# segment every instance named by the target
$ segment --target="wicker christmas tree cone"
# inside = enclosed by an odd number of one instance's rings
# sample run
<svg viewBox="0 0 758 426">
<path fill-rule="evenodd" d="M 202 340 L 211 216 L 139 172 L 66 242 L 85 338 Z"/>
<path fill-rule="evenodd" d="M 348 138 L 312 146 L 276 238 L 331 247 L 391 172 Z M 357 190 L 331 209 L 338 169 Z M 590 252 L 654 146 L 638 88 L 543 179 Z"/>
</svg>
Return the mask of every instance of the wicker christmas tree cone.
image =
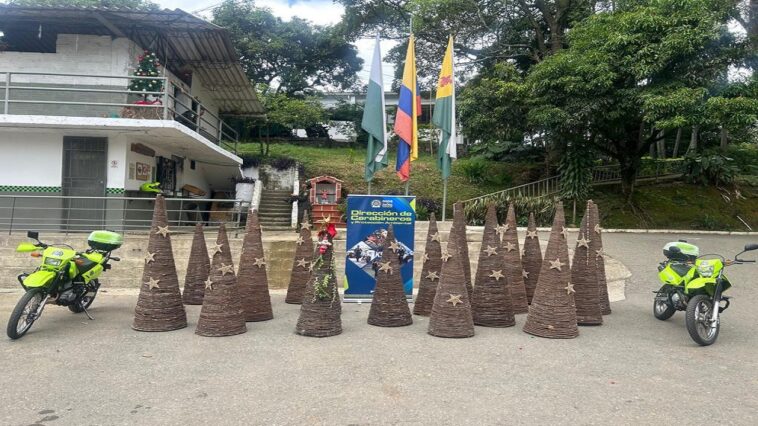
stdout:
<svg viewBox="0 0 758 426">
<path fill-rule="evenodd" d="M 502 229 L 503 234 L 502 239 L 502 249 L 505 262 L 505 272 L 512 302 L 514 314 L 528 313 L 528 302 L 524 279 L 524 269 L 522 265 L 520 254 L 515 211 L 512 202 L 509 206 L 505 225 Z"/>
<path fill-rule="evenodd" d="M 528 303 L 531 304 L 533 296 L 539 276 L 541 266 L 543 261 L 539 238 L 537 232 L 534 213 L 530 213 L 527 231 L 523 248 L 522 264 L 524 270 L 522 274 L 523 275 Z"/>
<path fill-rule="evenodd" d="M 509 327 L 515 325 L 515 319 L 504 273 L 504 259 L 501 252 L 500 238 L 497 233 L 497 218 L 495 206 L 490 204 L 487 211 L 480 254 L 471 304 L 474 324 L 483 326 L 496 327 Z"/>
<path fill-rule="evenodd" d="M 210 270 L 210 262 L 204 234 L 204 228 L 201 223 L 196 224 L 189 260 L 185 277 L 185 282 L 182 296 L 184 304 L 189 305 L 201 305 L 203 300 L 204 290 L 205 286 L 204 283 L 208 278 Z"/>
<path fill-rule="evenodd" d="M 464 275 L 464 281 L 468 295 L 469 302 L 471 300 L 473 291 L 472 278 L 468 245 L 467 234 L 467 226 L 462 203 L 458 202 L 453 205 L 453 211 L 454 217 L 449 240 L 456 238 L 458 239 L 456 246 L 460 254 L 460 262 L 462 266 Z M 453 230 L 457 231 L 454 234 Z"/>
<path fill-rule="evenodd" d="M 413 314 L 418 315 L 426 316 L 430 315 L 440 276 L 442 263 L 440 238 L 434 213 L 432 213 L 430 218 L 422 269 L 421 276 L 416 298 L 414 303 Z"/>
<path fill-rule="evenodd" d="M 457 246 L 458 238 L 450 238 L 447 250 L 443 255 L 442 273 L 435 297 L 429 321 L 428 334 L 439 337 L 458 338 L 471 337 L 475 333 L 470 303 L 464 282 L 464 275 L 461 260 L 462 256 Z"/>
<path fill-rule="evenodd" d="M 145 263 L 138 300 L 135 309 L 135 315 L 132 329 L 139 331 L 169 331 L 183 328 L 187 326 L 186 312 L 182 301 L 172 249 L 171 239 L 166 215 L 165 198 L 159 194 L 156 198 Z"/>
<path fill-rule="evenodd" d="M 591 206 L 588 201 L 586 210 L 581 222 L 580 228 L 571 268 L 571 280 L 575 291 L 574 296 L 576 307 L 577 325 L 602 325 L 602 314 L 600 305 L 595 254 L 590 248 L 592 235 L 589 227 L 591 212 Z"/>
<path fill-rule="evenodd" d="M 332 237 L 322 231 L 317 244 L 318 251 L 314 256 L 313 271 L 307 284 L 296 328 L 296 334 L 313 337 L 328 337 L 342 333 L 341 316 L 341 302 L 337 286 L 334 267 Z"/>
<path fill-rule="evenodd" d="M 237 282 L 245 315 L 245 321 L 250 322 L 265 321 L 273 318 L 272 306 L 269 291 L 266 268 L 266 261 L 262 243 L 261 232 L 257 211 L 253 210 L 248 215 L 245 234 L 238 269 Z"/>
<path fill-rule="evenodd" d="M 604 255 L 602 239 L 602 229 L 600 223 L 598 206 L 590 200 L 591 206 L 590 227 L 594 242 L 590 248 L 591 252 L 595 254 L 598 286 L 599 292 L 601 311 L 603 315 L 607 315 L 611 314 L 611 310 L 608 291 L 605 269 Z"/>
<path fill-rule="evenodd" d="M 578 336 L 573 284 L 570 282 L 571 274 L 568 257 L 567 238 L 562 202 L 556 205 L 556 211 L 552 229 L 539 278 L 527 319 L 523 331 L 536 336 L 550 338 L 574 338 Z"/>
<path fill-rule="evenodd" d="M 216 337 L 240 334 L 246 332 L 245 317 L 239 293 L 239 287 L 234 272 L 233 262 L 225 227 L 222 223 L 219 227 L 218 236 L 212 254 L 211 271 L 208 279 L 205 283 L 205 293 L 203 303 L 195 333 L 202 336 Z"/>
<path fill-rule="evenodd" d="M 380 267 L 377 273 L 375 288 L 367 322 L 371 325 L 386 327 L 406 326 L 412 324 L 412 318 L 405 293 L 402 278 L 400 273 L 401 263 L 396 252 L 400 249 L 394 235 L 393 226 L 390 225 L 384 240 Z"/>
<path fill-rule="evenodd" d="M 311 274 L 310 267 L 313 257 L 313 243 L 309 224 L 305 221 L 301 226 L 300 234 L 297 240 L 297 244 L 289 283 L 285 300 L 289 304 L 302 304 L 307 282 Z M 307 212 L 305 212 L 303 217 L 307 217 Z"/>
</svg>

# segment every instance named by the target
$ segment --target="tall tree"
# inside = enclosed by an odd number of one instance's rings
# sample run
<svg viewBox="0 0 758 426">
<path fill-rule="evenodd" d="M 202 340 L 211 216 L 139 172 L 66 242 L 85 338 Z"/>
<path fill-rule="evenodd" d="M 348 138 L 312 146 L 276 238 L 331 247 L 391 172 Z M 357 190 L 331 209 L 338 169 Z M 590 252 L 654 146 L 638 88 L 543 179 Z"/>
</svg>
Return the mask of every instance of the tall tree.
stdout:
<svg viewBox="0 0 758 426">
<path fill-rule="evenodd" d="M 11 0 L 7 3 L 11 5 L 24 6 L 55 7 L 107 7 L 128 8 L 142 10 L 156 10 L 160 9 L 160 5 L 148 0 Z"/>
</svg>

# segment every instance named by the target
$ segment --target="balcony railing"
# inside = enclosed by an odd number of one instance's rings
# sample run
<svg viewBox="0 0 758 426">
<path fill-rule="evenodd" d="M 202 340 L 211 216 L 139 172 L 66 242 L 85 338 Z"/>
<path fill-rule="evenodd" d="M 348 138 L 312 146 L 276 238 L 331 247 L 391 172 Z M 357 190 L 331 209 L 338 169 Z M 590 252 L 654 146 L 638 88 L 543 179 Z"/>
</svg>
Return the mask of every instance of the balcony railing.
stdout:
<svg viewBox="0 0 758 426">
<path fill-rule="evenodd" d="M 25 72 L 0 72 L 0 111 L 4 114 L 13 114 L 148 119 L 176 121 L 216 144 L 236 152 L 239 134 L 183 88 L 166 77 L 148 77 Z M 131 82 L 137 80 L 155 81 L 159 91 L 135 91 L 127 89 Z"/>
</svg>

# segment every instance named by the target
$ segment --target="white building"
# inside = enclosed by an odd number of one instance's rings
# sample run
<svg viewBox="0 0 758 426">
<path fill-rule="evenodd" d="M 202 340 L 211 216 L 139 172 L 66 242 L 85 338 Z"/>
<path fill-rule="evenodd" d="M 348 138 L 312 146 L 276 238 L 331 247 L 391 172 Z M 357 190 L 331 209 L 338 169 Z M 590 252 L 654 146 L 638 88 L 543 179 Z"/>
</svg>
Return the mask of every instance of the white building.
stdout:
<svg viewBox="0 0 758 426">
<path fill-rule="evenodd" d="M 141 201 L 127 199 L 150 197 L 139 189 L 143 184 L 156 181 L 168 197 L 234 198 L 234 178 L 239 177 L 241 159 L 232 152 L 238 134 L 219 117 L 230 116 L 258 116 L 265 112 L 241 66 L 227 31 L 180 10 L 140 11 L 126 9 L 21 7 L 0 5 L 0 180 L 0 231 L 10 226 L 61 225 L 70 229 L 77 223 L 91 227 L 98 225 L 115 228 L 144 224 L 145 214 L 138 213 Z M 154 81 L 159 89 L 149 96 L 128 89 L 140 55 L 146 51 L 155 52 L 162 66 Z M 203 210 L 195 204 L 188 203 L 190 209 Z"/>
</svg>

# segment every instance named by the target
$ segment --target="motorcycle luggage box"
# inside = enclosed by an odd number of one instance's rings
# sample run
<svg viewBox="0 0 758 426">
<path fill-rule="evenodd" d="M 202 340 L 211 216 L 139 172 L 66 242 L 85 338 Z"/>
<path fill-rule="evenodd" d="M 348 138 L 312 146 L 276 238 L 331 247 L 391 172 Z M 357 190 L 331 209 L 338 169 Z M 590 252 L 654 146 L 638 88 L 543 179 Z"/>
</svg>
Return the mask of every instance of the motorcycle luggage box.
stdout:
<svg viewBox="0 0 758 426">
<path fill-rule="evenodd" d="M 675 261 L 690 262 L 694 262 L 699 255 L 699 248 L 695 245 L 679 241 L 675 242 L 671 242 L 665 245 L 663 251 L 664 256 L 669 259 Z M 672 251 L 671 247 L 677 247 L 679 251 Z"/>
<path fill-rule="evenodd" d="M 102 251 L 111 251 L 120 247 L 123 243 L 123 237 L 117 233 L 109 231 L 93 231 L 88 238 L 88 244 L 92 249 Z"/>
</svg>

